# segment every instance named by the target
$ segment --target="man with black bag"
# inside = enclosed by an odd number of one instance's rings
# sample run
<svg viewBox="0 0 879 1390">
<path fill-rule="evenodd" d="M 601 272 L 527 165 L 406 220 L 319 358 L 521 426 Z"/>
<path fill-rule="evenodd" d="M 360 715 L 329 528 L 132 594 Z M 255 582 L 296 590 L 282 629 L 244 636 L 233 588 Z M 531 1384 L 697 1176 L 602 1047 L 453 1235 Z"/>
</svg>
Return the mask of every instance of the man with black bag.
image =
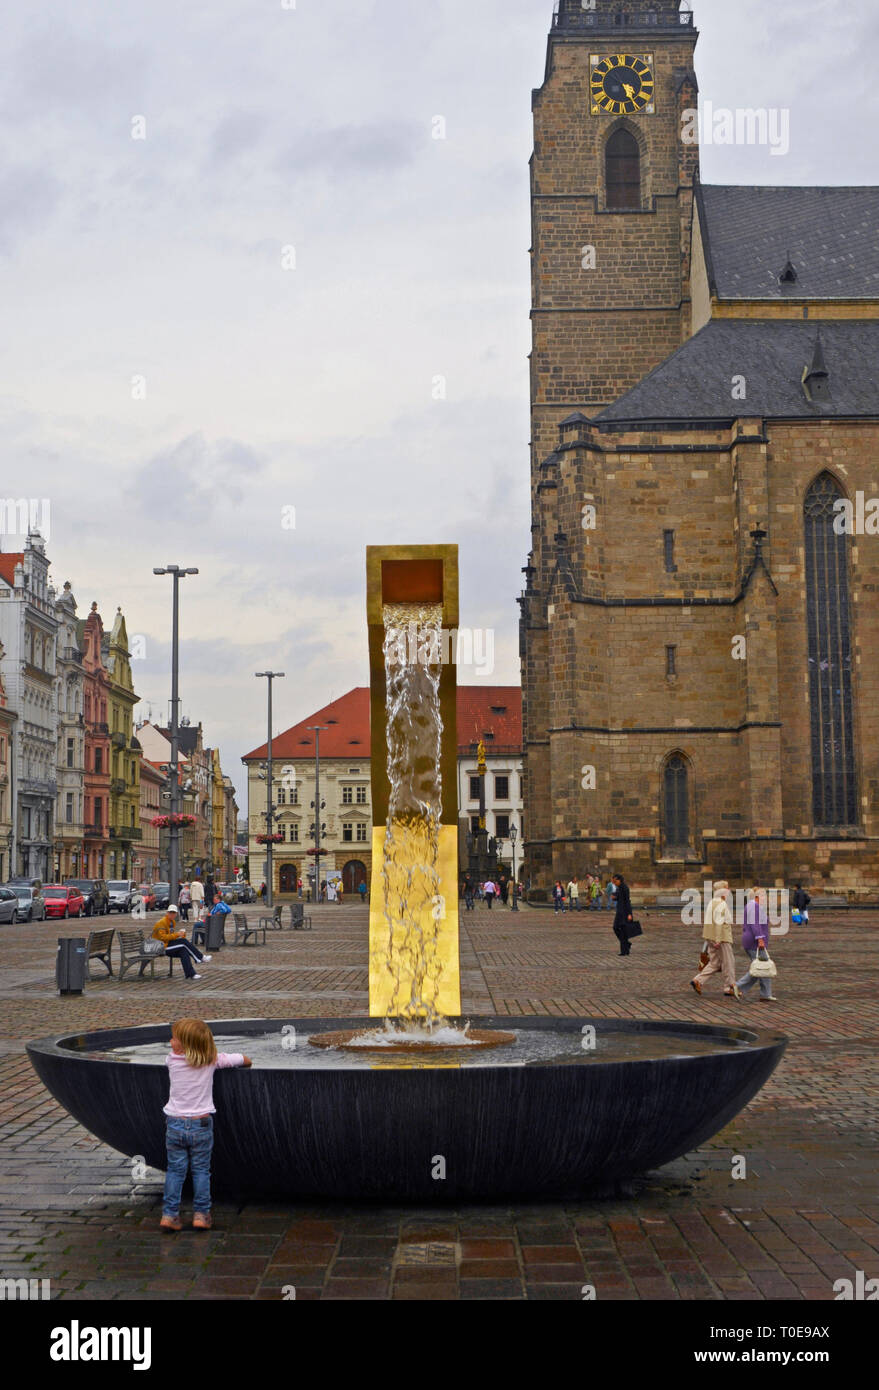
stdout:
<svg viewBox="0 0 879 1390">
<path fill-rule="evenodd" d="M 613 929 L 620 945 L 620 956 L 628 956 L 631 951 L 630 933 L 634 924 L 629 888 L 621 874 L 614 874 L 613 879 L 616 888 L 615 901 L 615 915 L 613 925 Z"/>
</svg>

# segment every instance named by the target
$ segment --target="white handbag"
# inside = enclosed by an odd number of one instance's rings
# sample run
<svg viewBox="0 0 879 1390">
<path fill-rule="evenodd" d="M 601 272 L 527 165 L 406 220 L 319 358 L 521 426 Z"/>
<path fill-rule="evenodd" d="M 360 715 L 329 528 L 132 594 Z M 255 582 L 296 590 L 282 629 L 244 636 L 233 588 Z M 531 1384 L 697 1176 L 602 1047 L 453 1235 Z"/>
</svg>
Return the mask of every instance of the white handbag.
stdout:
<svg viewBox="0 0 879 1390">
<path fill-rule="evenodd" d="M 758 952 L 757 957 L 751 962 L 749 972 L 752 977 L 759 978 L 777 978 L 777 968 L 775 963 L 770 957 L 765 948 L 761 948 Z"/>
</svg>

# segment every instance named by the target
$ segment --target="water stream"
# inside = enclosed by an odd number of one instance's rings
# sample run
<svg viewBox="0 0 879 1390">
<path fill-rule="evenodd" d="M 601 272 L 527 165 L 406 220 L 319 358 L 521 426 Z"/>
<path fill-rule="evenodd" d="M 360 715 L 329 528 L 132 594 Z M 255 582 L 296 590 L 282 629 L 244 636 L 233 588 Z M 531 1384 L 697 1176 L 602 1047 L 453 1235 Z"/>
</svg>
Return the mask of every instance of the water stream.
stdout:
<svg viewBox="0 0 879 1390">
<path fill-rule="evenodd" d="M 441 741 L 443 727 L 440 704 L 442 606 L 438 604 L 398 603 L 384 605 L 387 750 L 387 769 L 390 791 L 382 873 L 384 914 L 387 925 L 387 967 L 394 980 L 388 1015 L 408 1022 L 407 1032 L 417 1025 L 430 1032 L 446 1023 L 435 1007 L 443 969 L 438 950 L 438 932 L 444 909 L 438 865 L 439 834 L 442 810 Z"/>
</svg>

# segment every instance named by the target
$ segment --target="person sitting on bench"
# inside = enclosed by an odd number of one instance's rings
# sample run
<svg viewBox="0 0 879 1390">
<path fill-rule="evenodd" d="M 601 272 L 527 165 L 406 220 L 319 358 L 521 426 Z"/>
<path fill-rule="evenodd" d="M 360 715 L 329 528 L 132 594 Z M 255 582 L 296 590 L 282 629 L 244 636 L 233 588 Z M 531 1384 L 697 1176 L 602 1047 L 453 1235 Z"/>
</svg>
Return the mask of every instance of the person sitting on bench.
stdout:
<svg viewBox="0 0 879 1390">
<path fill-rule="evenodd" d="M 210 961 L 211 957 L 202 953 L 196 946 L 186 939 L 185 931 L 178 925 L 178 908 L 172 904 L 153 926 L 152 937 L 162 942 L 165 947 L 165 954 L 179 957 L 186 978 L 196 980 L 202 978 L 195 970 L 193 959 L 201 963 Z"/>
</svg>

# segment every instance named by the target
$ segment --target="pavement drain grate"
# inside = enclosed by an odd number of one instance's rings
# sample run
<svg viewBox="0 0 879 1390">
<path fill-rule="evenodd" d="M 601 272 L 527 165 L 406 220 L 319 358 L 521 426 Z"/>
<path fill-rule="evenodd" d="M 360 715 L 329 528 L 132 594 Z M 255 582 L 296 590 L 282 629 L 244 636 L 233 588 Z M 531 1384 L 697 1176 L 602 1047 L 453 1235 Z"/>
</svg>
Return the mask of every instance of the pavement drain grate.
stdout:
<svg viewBox="0 0 879 1390">
<path fill-rule="evenodd" d="M 398 1250 L 398 1264 L 405 1266 L 420 1265 L 433 1265 L 454 1266 L 456 1262 L 456 1243 L 434 1242 L 428 1243 L 406 1243 Z"/>
</svg>

